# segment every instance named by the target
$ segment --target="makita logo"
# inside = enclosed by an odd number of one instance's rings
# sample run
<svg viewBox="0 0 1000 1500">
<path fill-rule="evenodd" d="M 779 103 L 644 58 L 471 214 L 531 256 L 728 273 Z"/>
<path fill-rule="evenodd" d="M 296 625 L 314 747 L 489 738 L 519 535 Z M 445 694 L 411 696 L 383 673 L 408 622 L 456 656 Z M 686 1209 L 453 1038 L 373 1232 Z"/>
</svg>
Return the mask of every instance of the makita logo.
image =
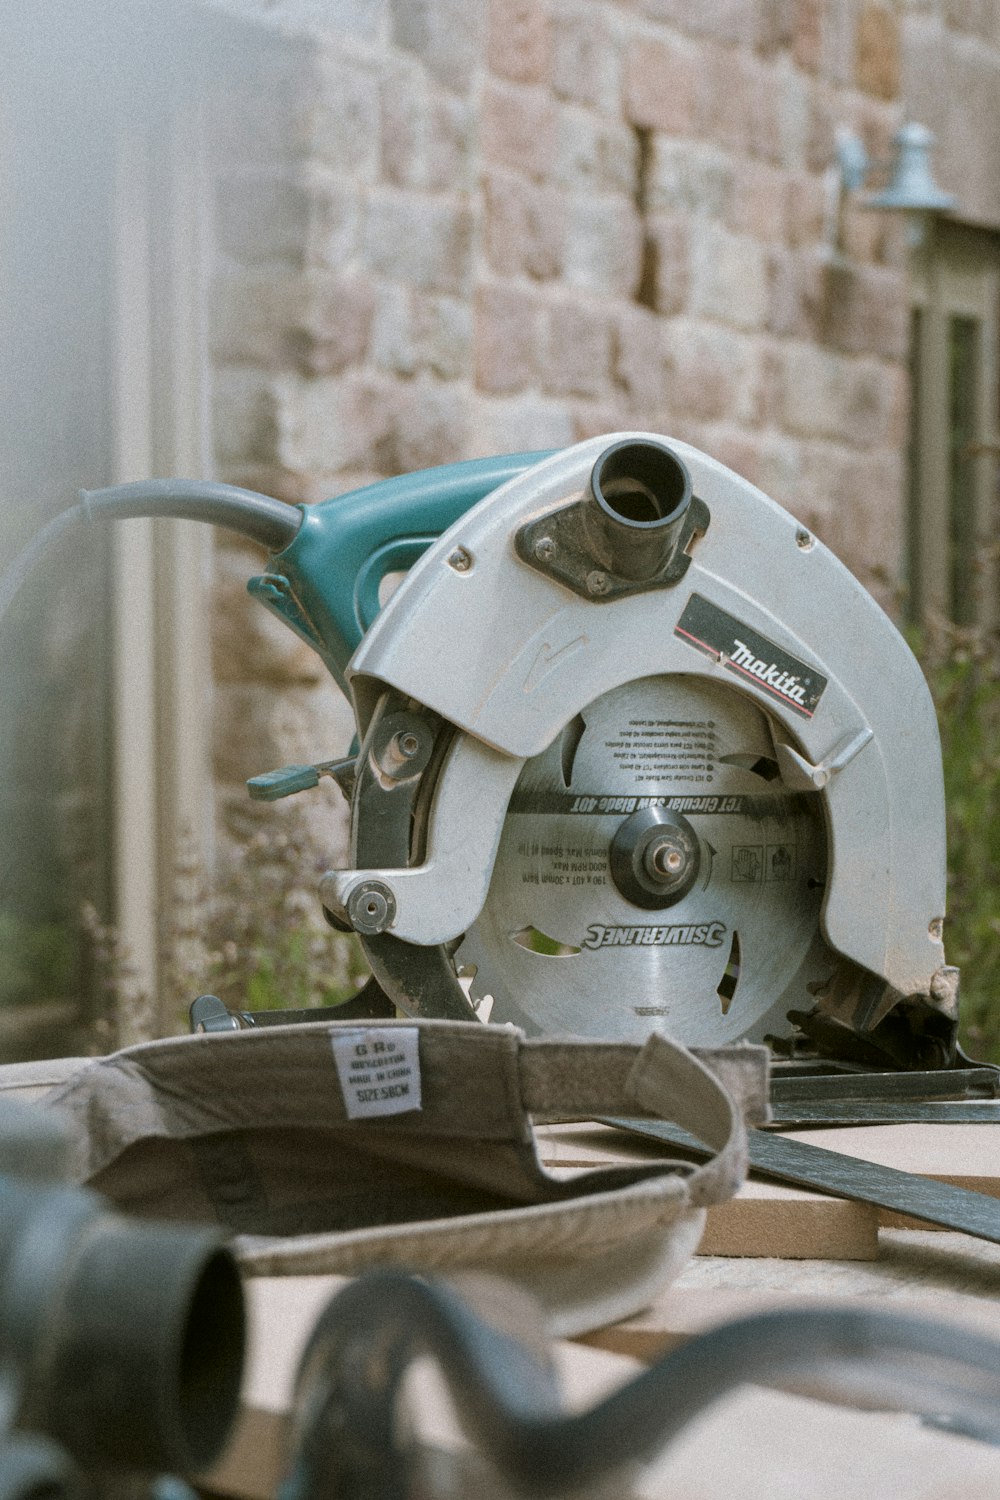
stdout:
<svg viewBox="0 0 1000 1500">
<path fill-rule="evenodd" d="M 807 705 L 806 690 L 797 676 L 789 673 L 778 666 L 756 657 L 751 649 L 739 639 L 734 639 L 730 656 L 732 663 L 757 678 L 764 684 L 783 696 L 804 707 Z"/>
<path fill-rule="evenodd" d="M 725 924 L 719 921 L 694 925 L 650 926 L 609 926 L 594 924 L 589 927 L 582 947 L 590 949 L 624 946 L 656 946 L 695 945 L 717 947 L 721 945 L 727 930 Z"/>
</svg>

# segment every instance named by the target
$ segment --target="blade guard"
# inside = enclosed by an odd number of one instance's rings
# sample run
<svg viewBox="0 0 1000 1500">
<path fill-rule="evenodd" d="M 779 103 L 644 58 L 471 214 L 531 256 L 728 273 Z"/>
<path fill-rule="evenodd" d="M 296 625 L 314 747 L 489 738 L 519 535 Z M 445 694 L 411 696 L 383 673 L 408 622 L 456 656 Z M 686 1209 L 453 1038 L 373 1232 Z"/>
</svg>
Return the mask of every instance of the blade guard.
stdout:
<svg viewBox="0 0 1000 1500">
<path fill-rule="evenodd" d="M 906 996 L 942 994 L 945 830 L 943 782 L 935 712 L 919 665 L 892 623 L 838 559 L 761 491 L 692 447 L 671 441 L 712 521 L 709 530 L 687 547 L 691 560 L 680 581 L 663 588 L 588 599 L 517 553 L 517 534 L 582 496 L 598 458 L 617 442 L 663 443 L 654 435 L 624 432 L 581 443 L 516 475 L 462 516 L 421 556 L 358 646 L 347 673 L 362 734 L 386 685 L 415 699 L 461 730 L 440 774 L 423 865 L 405 870 L 331 872 L 324 880 L 329 897 L 341 904 L 361 879 L 388 883 L 396 900 L 393 936 L 415 944 L 446 943 L 471 925 L 485 901 L 507 803 L 525 760 L 545 750 L 566 723 L 596 697 L 630 680 L 661 674 L 700 674 L 743 691 L 769 713 L 785 783 L 822 797 L 830 844 L 830 873 L 821 922 L 829 946 Z"/>
</svg>

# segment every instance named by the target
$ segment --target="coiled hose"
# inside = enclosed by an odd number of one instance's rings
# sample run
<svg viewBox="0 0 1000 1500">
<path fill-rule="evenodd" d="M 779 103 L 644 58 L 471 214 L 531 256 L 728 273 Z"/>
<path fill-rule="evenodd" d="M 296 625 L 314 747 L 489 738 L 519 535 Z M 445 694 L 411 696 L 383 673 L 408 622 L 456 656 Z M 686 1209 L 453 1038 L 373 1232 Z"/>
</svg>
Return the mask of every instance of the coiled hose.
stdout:
<svg viewBox="0 0 1000 1500">
<path fill-rule="evenodd" d="M 849 1398 L 882 1408 L 913 1411 L 964 1435 L 1000 1442 L 1000 1342 L 945 1324 L 860 1306 L 777 1310 L 722 1325 L 674 1350 L 585 1413 L 564 1413 L 552 1365 L 514 1338 L 482 1320 L 449 1286 L 387 1269 L 362 1276 L 332 1299 L 313 1331 L 300 1368 L 296 1402 L 298 1430 L 295 1461 L 278 1500 L 404 1500 L 410 1493 L 411 1455 L 401 1436 L 396 1404 L 403 1375 L 415 1357 L 430 1354 L 440 1368 L 465 1433 L 519 1497 L 569 1496 L 657 1454 L 705 1408 L 743 1384 L 789 1385 L 832 1400 Z"/>
</svg>

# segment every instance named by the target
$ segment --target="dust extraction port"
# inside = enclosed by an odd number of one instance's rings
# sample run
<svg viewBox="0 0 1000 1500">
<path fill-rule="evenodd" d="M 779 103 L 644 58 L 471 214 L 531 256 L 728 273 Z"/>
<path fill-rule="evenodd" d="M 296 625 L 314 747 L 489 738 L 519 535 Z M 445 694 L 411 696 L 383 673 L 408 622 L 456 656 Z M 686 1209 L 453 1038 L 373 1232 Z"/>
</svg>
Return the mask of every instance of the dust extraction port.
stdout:
<svg viewBox="0 0 1000 1500">
<path fill-rule="evenodd" d="M 588 535 L 598 557 L 619 575 L 636 580 L 649 578 L 667 566 L 677 548 L 692 494 L 690 475 L 682 460 L 665 445 L 648 441 L 624 441 L 605 449 L 596 462 L 590 476 L 590 503 L 586 510 Z"/>
</svg>

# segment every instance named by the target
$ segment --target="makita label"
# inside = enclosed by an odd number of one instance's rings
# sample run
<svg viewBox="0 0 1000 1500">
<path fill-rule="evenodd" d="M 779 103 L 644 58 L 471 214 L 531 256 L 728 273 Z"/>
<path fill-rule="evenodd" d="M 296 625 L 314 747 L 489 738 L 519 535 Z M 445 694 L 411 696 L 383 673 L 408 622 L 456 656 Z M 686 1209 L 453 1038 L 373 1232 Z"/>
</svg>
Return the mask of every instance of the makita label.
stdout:
<svg viewBox="0 0 1000 1500">
<path fill-rule="evenodd" d="M 785 651 L 775 643 L 698 594 L 692 594 L 674 631 L 675 635 L 712 657 L 741 679 L 751 681 L 773 697 L 804 717 L 811 718 L 827 685 L 828 679 Z"/>
<path fill-rule="evenodd" d="M 589 949 L 612 947 L 654 946 L 695 946 L 720 947 L 727 932 L 726 925 L 719 920 L 707 923 L 660 926 L 649 925 L 637 926 L 594 924 L 588 927 L 583 947 Z"/>
</svg>

